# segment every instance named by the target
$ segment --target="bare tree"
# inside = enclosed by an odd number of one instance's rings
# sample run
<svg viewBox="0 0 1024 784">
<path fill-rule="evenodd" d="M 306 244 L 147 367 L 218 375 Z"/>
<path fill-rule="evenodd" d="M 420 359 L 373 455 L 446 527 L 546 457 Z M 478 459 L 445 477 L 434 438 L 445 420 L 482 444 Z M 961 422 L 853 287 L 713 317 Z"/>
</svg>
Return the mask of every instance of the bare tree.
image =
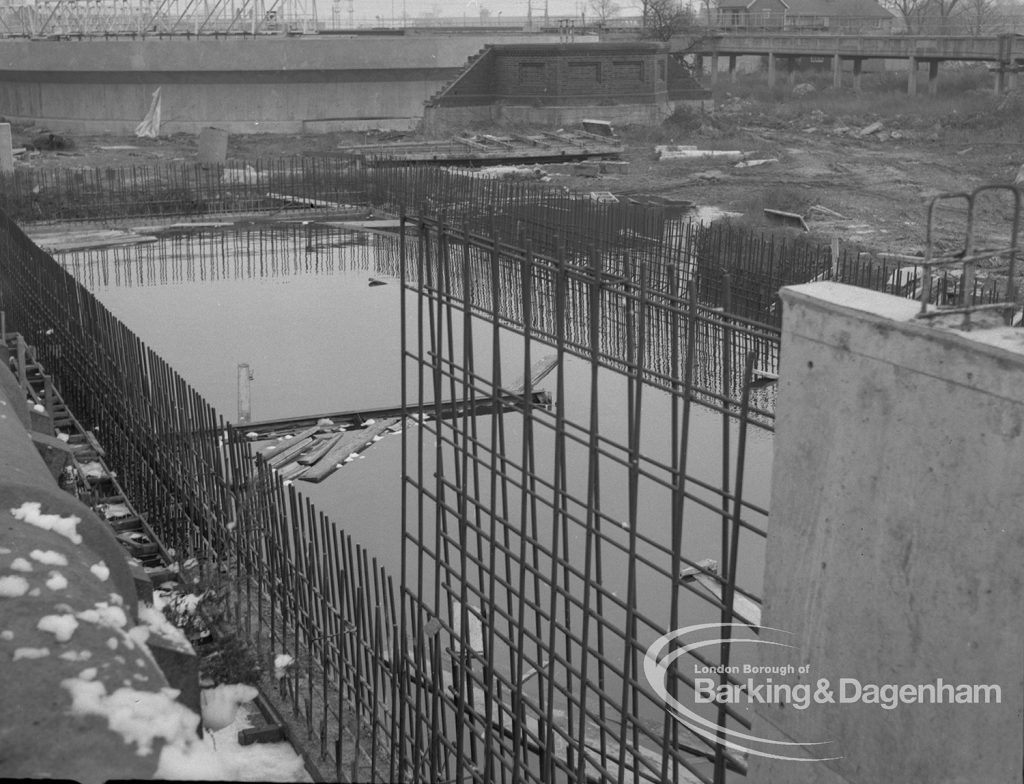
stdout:
<svg viewBox="0 0 1024 784">
<path fill-rule="evenodd" d="M 982 35 L 996 16 L 998 10 L 995 0 L 965 0 L 961 10 L 961 15 L 965 24 L 967 33 L 973 35 Z"/>
<path fill-rule="evenodd" d="M 603 24 L 618 14 L 622 7 L 614 0 L 589 0 L 588 4 L 598 23 Z"/>
<path fill-rule="evenodd" d="M 927 0 L 925 7 L 926 14 L 930 17 L 938 22 L 941 32 L 948 32 L 952 24 L 952 17 L 957 8 L 960 4 L 960 0 Z"/>
<path fill-rule="evenodd" d="M 642 5 L 645 36 L 666 42 L 675 35 L 695 30 L 696 26 L 696 20 L 692 10 L 683 6 L 679 0 L 643 0 Z"/>
<path fill-rule="evenodd" d="M 899 15 L 903 20 L 907 33 L 915 34 L 921 31 L 925 14 L 925 8 L 930 0 L 887 0 L 881 4 Z"/>
</svg>

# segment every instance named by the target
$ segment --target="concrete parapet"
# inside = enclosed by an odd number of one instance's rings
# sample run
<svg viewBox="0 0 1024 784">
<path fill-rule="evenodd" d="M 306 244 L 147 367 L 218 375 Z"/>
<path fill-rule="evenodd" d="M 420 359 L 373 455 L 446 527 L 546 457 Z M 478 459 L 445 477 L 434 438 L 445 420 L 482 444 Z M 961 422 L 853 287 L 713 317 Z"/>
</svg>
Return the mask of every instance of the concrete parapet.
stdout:
<svg viewBox="0 0 1024 784">
<path fill-rule="evenodd" d="M 0 518 L 0 704 L 5 710 L 0 722 L 0 778 L 62 778 L 86 782 L 152 778 L 160 765 L 168 765 L 161 752 L 166 744 L 180 753 L 196 742 L 198 721 L 198 684 L 191 647 L 148 608 L 140 625 L 134 580 L 124 552 L 109 526 L 73 496 L 59 489 L 39 449 L 59 451 L 52 438 L 28 432 L 18 410 L 25 407 L 23 397 L 6 366 L 0 365 Z M 177 703 L 160 665 L 166 663 L 182 693 Z"/>
<path fill-rule="evenodd" d="M 815 702 L 801 711 L 790 704 L 758 705 L 753 735 L 798 744 L 825 742 L 823 746 L 769 748 L 769 753 L 834 760 L 802 764 L 752 755 L 748 780 L 755 784 L 876 784 L 883 781 L 932 782 L 1020 781 L 1023 760 L 1022 735 L 1024 633 L 1017 614 L 1024 595 L 1024 481 L 1024 331 L 1001 326 L 964 332 L 916 321 L 917 303 L 839 284 L 817 283 L 783 289 L 784 317 L 771 510 L 766 557 L 764 626 L 786 631 L 784 646 L 759 645 L 762 665 L 806 667 L 808 672 L 774 680 L 832 687 L 834 701 Z M 937 704 L 913 687 L 939 684 L 998 687 L 998 691 L 973 692 L 975 703 Z M 857 683 L 912 687 L 887 707 L 855 693 Z"/>
<path fill-rule="evenodd" d="M 424 101 L 461 70 L 467 58 L 487 43 L 522 40 L 522 33 L 397 36 L 230 39 L 199 38 L 93 41 L 4 41 L 6 56 L 0 66 L 0 90 L 7 119 L 44 125 L 52 131 L 132 133 L 149 108 L 153 90 L 160 86 L 163 110 L 162 133 L 195 133 L 212 124 L 231 133 L 310 133 L 377 128 L 409 129 L 422 118 Z M 531 35 L 531 42 L 558 42 L 558 35 Z"/>
</svg>

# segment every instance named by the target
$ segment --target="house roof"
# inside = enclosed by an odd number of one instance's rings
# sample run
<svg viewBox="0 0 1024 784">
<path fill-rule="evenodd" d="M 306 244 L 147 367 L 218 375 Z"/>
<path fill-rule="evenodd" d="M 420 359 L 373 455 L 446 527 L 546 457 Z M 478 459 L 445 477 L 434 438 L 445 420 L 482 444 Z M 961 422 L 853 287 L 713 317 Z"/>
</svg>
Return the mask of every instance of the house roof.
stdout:
<svg viewBox="0 0 1024 784">
<path fill-rule="evenodd" d="M 880 5 L 876 0 L 777 0 L 788 16 L 823 16 L 853 18 L 877 18 L 888 19 L 895 15 Z M 719 5 L 719 9 L 751 9 L 759 0 L 722 0 Z"/>
<path fill-rule="evenodd" d="M 884 8 L 875 0 L 786 0 L 788 7 L 787 13 L 791 15 L 838 16 L 853 18 L 890 18 L 894 15 L 888 10 Z"/>
</svg>

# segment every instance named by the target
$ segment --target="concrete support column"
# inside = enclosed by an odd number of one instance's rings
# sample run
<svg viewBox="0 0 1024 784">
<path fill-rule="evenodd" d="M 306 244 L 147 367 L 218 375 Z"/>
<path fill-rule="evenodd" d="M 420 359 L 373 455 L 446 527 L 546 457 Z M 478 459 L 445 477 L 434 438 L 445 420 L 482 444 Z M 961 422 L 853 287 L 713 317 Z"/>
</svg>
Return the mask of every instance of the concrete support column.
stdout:
<svg viewBox="0 0 1024 784">
<path fill-rule="evenodd" d="M 930 60 L 928 63 L 929 72 L 928 79 L 928 92 L 931 96 L 937 94 L 937 85 L 939 69 L 939 61 L 935 60 Z"/>
<path fill-rule="evenodd" d="M 768 60 L 768 87 L 775 87 L 776 77 L 776 57 L 773 53 L 769 52 L 767 56 Z"/>
<path fill-rule="evenodd" d="M 9 173 L 14 171 L 14 163 L 11 125 L 8 123 L 0 123 L 0 173 Z"/>
<path fill-rule="evenodd" d="M 729 55 L 728 65 L 728 69 L 731 82 L 735 82 L 737 77 L 736 71 L 737 61 L 737 55 Z"/>
<path fill-rule="evenodd" d="M 908 95 L 916 95 L 917 89 L 917 58 L 913 56 L 908 58 L 908 78 L 907 89 Z"/>
<path fill-rule="evenodd" d="M 996 70 L 994 73 L 994 81 L 993 90 L 995 95 L 998 96 L 1005 92 L 1005 73 L 1001 70 Z"/>
<path fill-rule="evenodd" d="M 1024 696 L 1021 668 L 1024 633 L 1016 612 L 1024 600 L 1024 484 L 1019 479 L 1024 450 L 1024 342 L 1011 326 L 978 327 L 969 332 L 916 319 L 917 302 L 836 283 L 815 283 L 781 289 L 784 312 L 764 590 L 761 642 L 785 642 L 755 646 L 759 665 L 788 674 L 772 681 L 818 689 L 823 681 L 832 687 L 835 701 L 817 700 L 796 710 L 794 701 L 770 700 L 758 704 L 750 733 L 756 738 L 788 741 L 784 754 L 830 760 L 803 764 L 751 754 L 749 784 L 876 784 L 880 782 L 996 782 L 1019 780 L 1024 754 L 1020 711 Z M 852 697 L 850 682 L 907 687 L 896 705 Z M 760 745 L 756 749 L 779 755 L 779 746 Z M 954 701 L 950 687 L 969 689 Z"/>
<path fill-rule="evenodd" d="M 711 84 L 714 85 L 717 83 L 719 68 L 720 67 L 719 60 L 719 54 L 716 52 L 711 55 Z"/>
<path fill-rule="evenodd" d="M 798 60 L 794 57 L 787 58 L 787 80 L 789 85 L 794 85 L 796 80 L 797 64 Z"/>
<path fill-rule="evenodd" d="M 862 88 L 861 76 L 862 72 L 863 58 L 853 58 L 853 88 L 856 93 L 860 93 Z"/>
<path fill-rule="evenodd" d="M 842 62 L 840 56 L 837 54 L 832 57 L 833 75 L 833 87 L 837 89 L 842 88 Z"/>
</svg>

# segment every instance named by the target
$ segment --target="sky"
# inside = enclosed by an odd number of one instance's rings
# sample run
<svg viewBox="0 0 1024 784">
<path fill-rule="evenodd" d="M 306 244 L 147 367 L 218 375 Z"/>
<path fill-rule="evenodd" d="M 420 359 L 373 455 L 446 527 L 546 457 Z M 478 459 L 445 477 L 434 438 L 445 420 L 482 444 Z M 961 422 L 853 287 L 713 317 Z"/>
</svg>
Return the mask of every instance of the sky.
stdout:
<svg viewBox="0 0 1024 784">
<path fill-rule="evenodd" d="M 393 6 L 395 19 L 401 19 L 404 5 L 406 17 L 414 20 L 426 14 L 451 18 L 458 20 L 465 18 L 469 20 L 479 19 L 481 6 L 490 11 L 490 19 L 527 16 L 528 4 L 532 3 L 533 19 L 542 19 L 546 3 L 549 18 L 577 16 L 583 11 L 590 15 L 589 0 L 316 0 L 318 19 L 329 22 L 336 13 L 344 24 L 347 19 L 351 2 L 353 16 L 357 24 L 373 19 L 380 13 L 385 19 L 391 19 Z M 628 15 L 632 0 L 617 0 L 623 8 L 622 14 Z"/>
</svg>

